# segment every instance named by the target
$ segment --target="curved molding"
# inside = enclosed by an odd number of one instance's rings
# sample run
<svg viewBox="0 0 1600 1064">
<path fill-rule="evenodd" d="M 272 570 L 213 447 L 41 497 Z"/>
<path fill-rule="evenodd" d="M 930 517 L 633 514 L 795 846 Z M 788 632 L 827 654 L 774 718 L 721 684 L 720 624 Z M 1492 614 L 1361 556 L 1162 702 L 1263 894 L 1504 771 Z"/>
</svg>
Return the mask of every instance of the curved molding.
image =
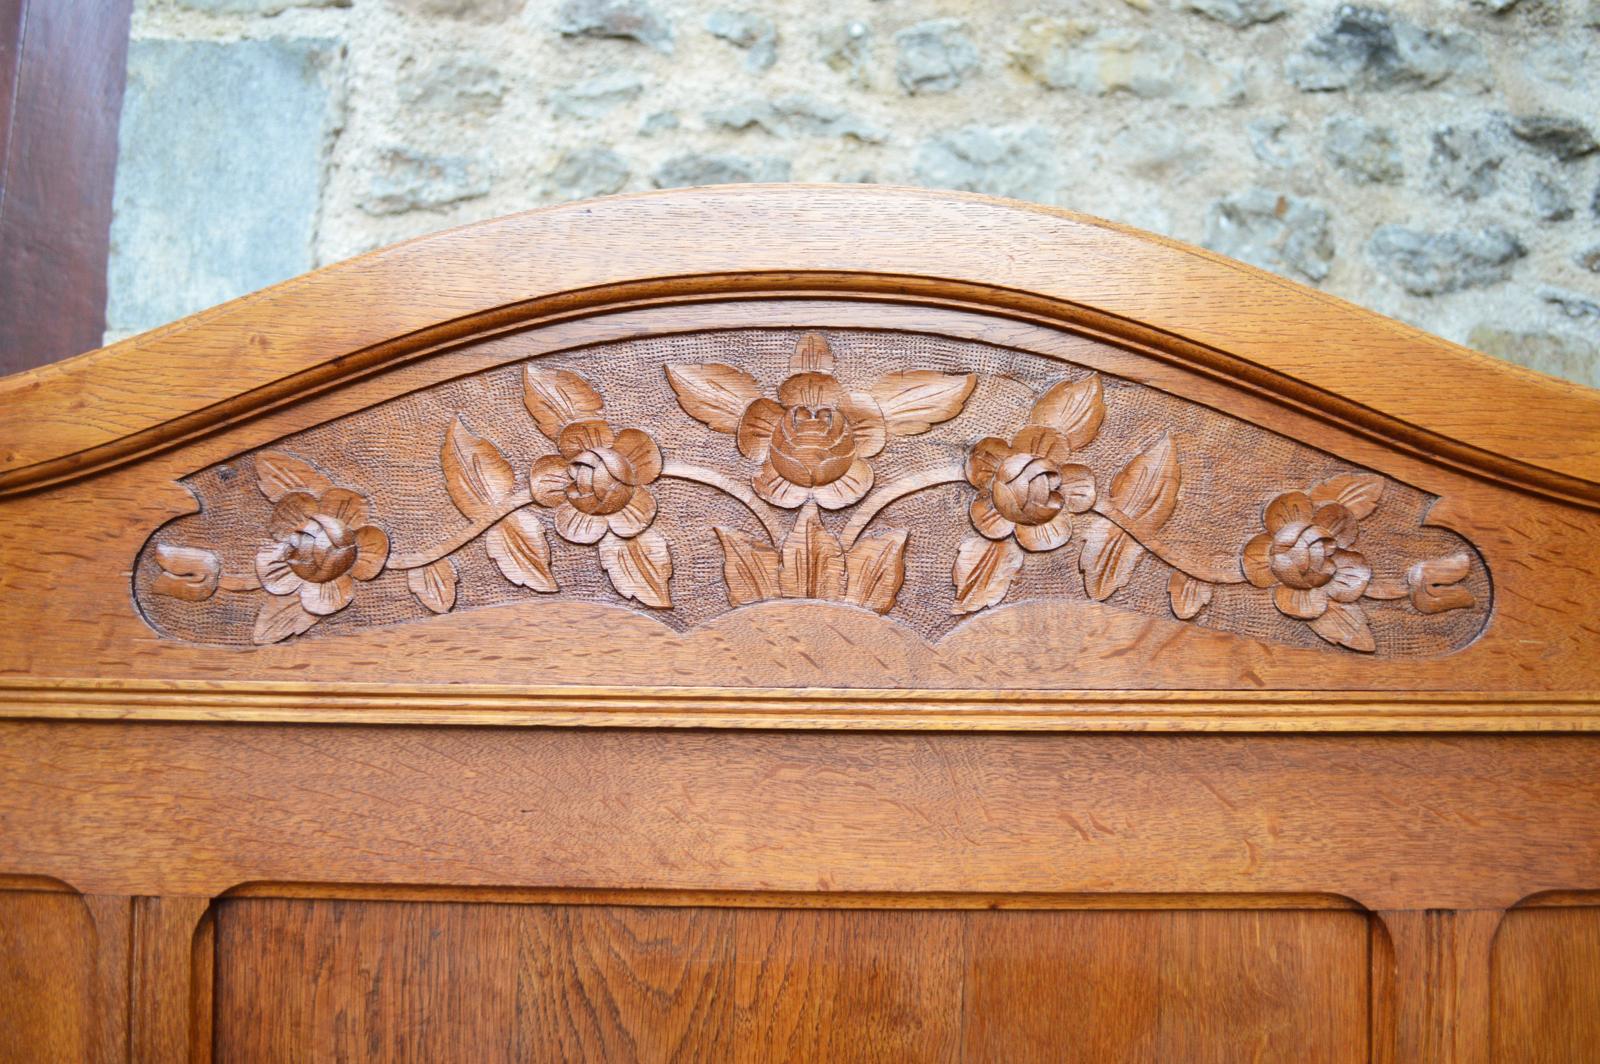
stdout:
<svg viewBox="0 0 1600 1064">
<path fill-rule="evenodd" d="M 435 234 L 315 272 L 104 349 L 0 382 L 0 494 L 28 490 L 121 464 L 474 335 L 649 303 L 818 293 L 969 306 L 1088 330 L 1286 398 L 1408 450 L 1504 483 L 1592 506 L 1600 505 L 1600 393 L 1491 359 L 1331 297 L 1199 249 L 1070 213 L 971 195 L 860 186 L 735 186 L 627 196 L 551 208 Z M 1502 410 L 1540 410 L 1537 433 L 1503 419 Z"/>
</svg>

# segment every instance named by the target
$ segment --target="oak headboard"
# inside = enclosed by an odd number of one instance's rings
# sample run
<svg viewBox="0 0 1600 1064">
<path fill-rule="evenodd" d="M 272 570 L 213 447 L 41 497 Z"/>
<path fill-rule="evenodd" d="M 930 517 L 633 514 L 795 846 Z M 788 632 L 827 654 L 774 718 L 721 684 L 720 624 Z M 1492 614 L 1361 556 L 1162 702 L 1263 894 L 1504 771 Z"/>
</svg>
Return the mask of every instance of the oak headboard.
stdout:
<svg viewBox="0 0 1600 1064">
<path fill-rule="evenodd" d="M 1505 910 L 1536 895 L 1600 937 L 1600 752 L 1585 733 L 1600 729 L 1600 393 L 1497 361 L 1224 257 L 1077 215 L 968 195 L 877 187 L 743 186 L 665 192 L 573 204 L 446 231 L 330 267 L 58 365 L 0 380 L 0 671 L 1 886 L 92 899 L 85 972 L 136 1018 L 120 1037 L 103 993 L 89 994 L 83 1036 L 113 1060 L 263 1049 L 221 988 L 229 962 L 225 897 L 400 899 L 422 911 L 442 898 L 552 905 L 837 907 L 868 896 L 893 909 L 1325 909 L 1361 922 L 1360 1058 L 1486 1060 L 1492 1029 L 1512 1053 L 1540 1025 L 1588 1045 L 1600 974 L 1491 1025 L 1490 942 Z M 146 928 L 108 960 L 107 927 Z M 531 794 L 467 782 L 521 777 Z"/>
</svg>

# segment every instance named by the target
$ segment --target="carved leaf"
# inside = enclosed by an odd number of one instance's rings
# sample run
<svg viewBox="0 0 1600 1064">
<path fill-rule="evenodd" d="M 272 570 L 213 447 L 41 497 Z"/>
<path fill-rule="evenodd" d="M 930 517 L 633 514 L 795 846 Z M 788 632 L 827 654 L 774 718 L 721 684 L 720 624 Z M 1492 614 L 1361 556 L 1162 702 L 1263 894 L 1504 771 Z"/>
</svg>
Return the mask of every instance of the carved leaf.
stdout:
<svg viewBox="0 0 1600 1064">
<path fill-rule="evenodd" d="M 486 550 L 504 576 L 513 584 L 544 593 L 555 592 L 558 588 L 550 568 L 550 552 L 543 525 L 535 515 L 526 509 L 518 509 L 490 528 L 485 538 Z"/>
<path fill-rule="evenodd" d="M 558 439 L 563 428 L 569 423 L 596 419 L 603 410 L 603 400 L 597 391 L 579 375 L 569 370 L 540 368 L 530 365 L 524 367 L 524 404 L 543 434 L 553 442 Z"/>
<path fill-rule="evenodd" d="M 221 562 L 219 556 L 211 550 L 160 543 L 155 546 L 155 559 L 161 571 L 150 586 L 154 592 L 187 601 L 200 601 L 210 598 L 216 590 L 221 574 Z"/>
<path fill-rule="evenodd" d="M 780 594 L 779 574 L 780 562 L 778 553 L 771 545 L 741 531 L 714 525 L 713 530 L 717 536 L 723 551 L 724 563 L 723 567 L 730 605 L 739 606 L 754 602 L 778 598 Z"/>
<path fill-rule="evenodd" d="M 317 496 L 333 487 L 332 481 L 307 461 L 279 451 L 262 451 L 257 454 L 254 461 L 258 487 L 266 498 L 275 503 L 291 492 L 304 492 Z"/>
<path fill-rule="evenodd" d="M 844 596 L 846 576 L 845 558 L 840 543 L 822 524 L 816 503 L 807 501 L 782 547 L 782 569 L 780 575 L 780 589 L 783 597 L 838 600 Z"/>
<path fill-rule="evenodd" d="M 1197 580 L 1184 573 L 1175 571 L 1169 580 L 1169 594 L 1173 612 L 1179 619 L 1189 620 L 1196 616 L 1212 599 L 1214 586 L 1208 582 Z"/>
<path fill-rule="evenodd" d="M 1169 436 L 1165 435 L 1130 462 L 1111 480 L 1111 499 L 1118 509 L 1153 531 L 1163 525 L 1173 512 L 1180 483 L 1180 473 L 1176 451 Z"/>
<path fill-rule="evenodd" d="M 319 618 L 305 610 L 297 593 L 284 596 L 267 595 L 257 615 L 252 638 L 255 645 L 268 645 L 305 632 L 317 622 Z"/>
<path fill-rule="evenodd" d="M 895 530 L 858 539 L 846 556 L 846 578 L 845 601 L 883 614 L 892 609 L 905 576 L 904 553 L 908 534 L 906 530 Z"/>
<path fill-rule="evenodd" d="M 1330 502 L 1336 502 L 1344 506 L 1359 520 L 1369 516 L 1376 508 L 1384 489 L 1384 483 L 1381 477 L 1368 474 L 1338 476 L 1322 482 L 1312 489 L 1311 496 L 1313 503 L 1319 507 Z"/>
<path fill-rule="evenodd" d="M 869 392 L 878 403 L 886 420 L 888 433 L 899 436 L 915 435 L 927 431 L 932 425 L 951 419 L 961 412 L 977 381 L 976 374 L 948 374 L 924 370 L 894 372 L 881 378 L 870 387 Z"/>
<path fill-rule="evenodd" d="M 455 604 L 458 578 L 454 563 L 447 557 L 407 572 L 407 586 L 416 598 L 428 609 L 437 614 L 448 613 Z"/>
<path fill-rule="evenodd" d="M 654 608 L 671 608 L 669 585 L 673 570 L 668 543 L 658 530 L 650 528 L 633 537 L 624 539 L 608 531 L 598 547 L 600 561 L 616 591 L 624 597 Z"/>
<path fill-rule="evenodd" d="M 737 430 L 741 416 L 748 405 L 760 396 L 759 384 L 748 373 L 726 364 L 707 363 L 703 364 L 670 364 L 665 367 L 667 377 L 683 410 L 715 431 L 732 434 Z"/>
<path fill-rule="evenodd" d="M 1144 548 L 1125 532 L 1104 518 L 1094 517 L 1084 521 L 1078 564 L 1083 576 L 1085 591 L 1095 601 L 1104 601 L 1127 583 L 1138 563 L 1145 554 Z"/>
<path fill-rule="evenodd" d="M 790 368 L 792 373 L 814 372 L 819 373 L 832 373 L 834 368 L 834 357 L 827 339 L 817 332 L 808 332 L 801 338 L 791 359 Z"/>
<path fill-rule="evenodd" d="M 1097 373 L 1081 381 L 1062 381 L 1049 389 L 1035 402 L 1029 423 L 1053 428 L 1064 435 L 1073 449 L 1082 448 L 1095 439 L 1104 418 L 1103 383 Z"/>
<path fill-rule="evenodd" d="M 441 461 L 447 489 L 453 502 L 466 517 L 477 520 L 491 516 L 496 512 L 500 503 L 516 490 L 516 479 L 510 463 L 494 444 L 473 434 L 459 416 L 451 423 L 441 453 Z"/>
<path fill-rule="evenodd" d="M 1315 633 L 1328 642 L 1361 652 L 1372 653 L 1375 649 L 1374 639 L 1364 612 L 1358 604 L 1335 601 L 1329 602 L 1326 612 L 1309 623 Z"/>
<path fill-rule="evenodd" d="M 1448 556 L 1420 561 L 1410 567 L 1406 575 L 1406 583 L 1412 604 L 1420 613 L 1433 614 L 1459 608 L 1471 608 L 1475 603 L 1475 597 L 1469 589 L 1457 586 L 1470 572 L 1471 560 L 1465 552 L 1458 552 Z"/>
<path fill-rule="evenodd" d="M 1013 579 L 1022 565 L 1025 552 L 1010 539 L 990 540 L 982 536 L 970 535 L 959 545 L 951 576 L 956 590 L 952 612 L 956 614 L 972 613 L 997 604 L 1003 600 Z"/>
</svg>

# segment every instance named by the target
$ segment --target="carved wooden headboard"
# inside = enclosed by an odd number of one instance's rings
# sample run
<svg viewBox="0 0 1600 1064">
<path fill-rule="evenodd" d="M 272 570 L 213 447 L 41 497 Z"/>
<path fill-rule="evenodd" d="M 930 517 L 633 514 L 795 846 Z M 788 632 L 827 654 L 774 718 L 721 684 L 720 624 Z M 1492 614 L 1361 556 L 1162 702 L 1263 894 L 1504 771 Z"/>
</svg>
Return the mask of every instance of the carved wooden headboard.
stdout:
<svg viewBox="0 0 1600 1064">
<path fill-rule="evenodd" d="M 1575 1045 L 1600 1054 L 1599 830 L 1600 611 L 1600 393 L 1509 366 L 1214 254 L 1061 212 L 962 195 L 867 187 L 725 187 L 591 201 L 452 230 L 328 268 L 60 365 L 0 381 L 0 875 L 0 969 L 54 1002 L 40 1027 L 25 992 L 0 1008 L 0 1052 L 47 1044 L 113 1059 L 299 1058 L 346 1040 L 369 1060 L 405 1054 L 373 1032 L 424 1013 L 444 1048 L 521 1022 L 523 1056 L 721 1058 L 788 1023 L 770 1055 L 940 1059 L 939 1017 L 961 1014 L 950 1044 L 974 1059 L 1145 1056 L 1195 1060 L 1248 1042 L 1299 1059 L 1558 1059 Z M 531 920 L 612 913 L 611 931 L 566 922 L 540 994 L 488 1007 L 402 990 L 417 960 L 392 943 L 455 912 L 451 963 L 498 987 L 483 915 L 492 900 Z M 643 935 L 694 976 L 548 1042 L 531 1016 L 569 1015 L 571 985 L 613 1001 L 639 976 L 572 953 L 606 935 L 605 955 Z M 1180 918 L 1189 953 L 1148 958 L 1161 1025 L 1111 982 L 1063 998 L 1056 934 L 1077 965 L 1139 965 L 1093 917 L 1116 915 L 1137 940 Z M 740 941 L 802 967 L 830 1019 L 753 978 Z M 917 1004 L 944 972 L 928 927 L 949 924 L 966 944 L 952 1006 Z M 704 928 L 747 914 L 843 922 L 837 942 L 816 929 Z M 849 941 L 898 957 L 862 991 Z M 319 1021 L 310 1001 L 368 1001 L 363 1020 Z M 364 915 L 370 942 L 326 923 L 330 904 Z M 376 964 L 396 999 L 373 1007 L 364 975 Z M 319 935 L 362 960 L 311 964 Z"/>
</svg>

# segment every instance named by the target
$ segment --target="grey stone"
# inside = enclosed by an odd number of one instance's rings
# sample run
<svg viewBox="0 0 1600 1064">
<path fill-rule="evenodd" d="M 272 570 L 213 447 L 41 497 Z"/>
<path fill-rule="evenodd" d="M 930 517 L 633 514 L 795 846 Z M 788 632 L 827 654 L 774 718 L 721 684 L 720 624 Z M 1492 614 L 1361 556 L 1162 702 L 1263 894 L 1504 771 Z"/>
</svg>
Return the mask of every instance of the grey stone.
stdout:
<svg viewBox="0 0 1600 1064">
<path fill-rule="evenodd" d="M 367 191 L 360 204 L 362 210 L 375 215 L 391 215 L 419 209 L 437 209 L 462 201 L 487 195 L 492 185 L 492 166 L 487 158 L 431 154 L 403 146 L 394 146 L 380 151 L 375 160 Z"/>
<path fill-rule="evenodd" d="M 852 21 L 820 31 L 817 37 L 816 57 L 833 71 L 846 75 L 852 84 L 865 87 L 870 84 L 870 64 L 872 48 L 872 34 L 867 24 L 860 21 Z"/>
<path fill-rule="evenodd" d="M 1071 89 L 1095 95 L 1126 92 L 1141 98 L 1169 98 L 1179 103 L 1198 106 L 1238 103 L 1245 97 L 1244 70 L 1236 65 L 1216 62 L 1189 50 L 1170 36 L 1120 28 L 1096 29 L 1076 20 L 1044 17 L 1027 23 L 1010 49 L 1015 62 L 1033 78 L 1051 89 Z"/>
<path fill-rule="evenodd" d="M 1055 201 L 1059 186 L 1055 148 L 1045 133 L 1036 127 L 993 127 L 974 125 L 933 136 L 920 145 L 915 164 L 915 182 L 926 187 L 963 190 L 1047 203 Z"/>
<path fill-rule="evenodd" d="M 558 11 L 557 28 L 562 35 L 575 37 L 628 39 L 644 44 L 664 54 L 673 52 L 673 33 L 669 22 L 644 0 L 564 0 Z"/>
<path fill-rule="evenodd" d="M 1435 295 L 1498 283 L 1509 278 L 1513 263 L 1527 254 L 1526 248 L 1515 235 L 1499 227 L 1431 232 L 1395 225 L 1379 227 L 1369 242 L 1368 251 L 1379 271 L 1414 295 Z"/>
<path fill-rule="evenodd" d="M 1453 76 L 1462 76 L 1479 88 L 1487 70 L 1476 41 L 1467 34 L 1429 31 L 1380 9 L 1345 4 L 1335 12 L 1330 22 L 1285 63 L 1288 79 L 1302 91 L 1385 90 L 1434 86 Z"/>
<path fill-rule="evenodd" d="M 676 156 L 666 161 L 653 176 L 654 185 L 661 188 L 758 182 L 780 182 L 789 180 L 790 164 L 786 159 L 772 157 L 750 158 L 738 155 L 706 153 L 691 153 Z"/>
<path fill-rule="evenodd" d="M 1583 123 L 1571 117 L 1545 114 L 1514 116 L 1508 124 L 1512 134 L 1538 151 L 1564 161 L 1576 159 L 1596 151 L 1598 146 L 1595 137 Z"/>
<path fill-rule="evenodd" d="M 1184 7 L 1188 10 L 1197 12 L 1236 29 L 1243 29 L 1253 25 L 1270 22 L 1287 14 L 1290 9 L 1285 0 L 1185 0 Z"/>
<path fill-rule="evenodd" d="M 640 127 L 639 132 L 641 136 L 652 137 L 677 130 L 681 124 L 679 117 L 675 112 L 668 111 L 654 112 L 645 118 Z"/>
<path fill-rule="evenodd" d="M 610 149 L 602 147 L 588 147 L 567 153 L 549 175 L 548 186 L 551 192 L 563 200 L 583 199 L 615 193 L 623 188 L 631 175 L 631 169 L 619 154 Z"/>
<path fill-rule="evenodd" d="M 1112 141 L 1114 156 L 1123 160 L 1132 174 L 1152 180 L 1185 178 L 1200 170 L 1209 159 L 1210 151 L 1195 139 L 1187 128 L 1161 123 L 1141 123 L 1119 133 Z"/>
<path fill-rule="evenodd" d="M 1594 297 L 1551 287 L 1545 287 L 1540 290 L 1540 297 L 1544 302 L 1553 306 L 1568 318 L 1600 323 L 1600 304 Z"/>
<path fill-rule="evenodd" d="M 500 71 L 479 56 L 445 56 L 418 67 L 402 68 L 399 89 L 400 99 L 409 106 L 451 115 L 488 114 L 498 110 L 506 90 Z"/>
<path fill-rule="evenodd" d="M 1493 192 L 1498 185 L 1499 170 L 1506 157 L 1501 141 L 1488 130 L 1450 126 L 1436 130 L 1431 136 L 1432 146 L 1428 164 L 1430 184 L 1436 189 L 1468 201 L 1475 201 Z"/>
<path fill-rule="evenodd" d="M 1335 252 L 1330 232 L 1330 213 L 1319 203 L 1258 187 L 1218 200 L 1207 213 L 1203 246 L 1274 272 L 1320 282 L 1328 275 Z"/>
<path fill-rule="evenodd" d="M 1297 164 L 1297 153 L 1283 135 L 1291 123 L 1285 116 L 1275 115 L 1254 119 L 1246 125 L 1246 132 L 1253 154 L 1263 163 L 1278 168 L 1291 168 Z"/>
<path fill-rule="evenodd" d="M 1481 8 L 1497 15 L 1503 14 L 1509 11 L 1518 4 L 1521 0 L 1471 0 L 1473 6 Z"/>
<path fill-rule="evenodd" d="M 1543 372 L 1548 373 L 1594 387 L 1600 387 L 1600 347 L 1582 337 L 1556 332 L 1535 332 L 1506 329 L 1490 325 L 1480 325 L 1472 330 L 1467 340 L 1468 345 L 1482 352 Z"/>
<path fill-rule="evenodd" d="M 305 272 L 316 265 L 314 242 L 325 172 L 334 138 L 342 124 L 342 44 L 329 39 L 280 38 L 229 43 L 137 38 L 129 44 L 126 87 L 121 118 L 108 269 L 108 331 L 119 336 L 142 331 Z"/>
<path fill-rule="evenodd" d="M 1534 175 L 1531 179 L 1529 198 L 1529 206 L 1535 217 L 1545 221 L 1564 221 L 1574 216 L 1574 209 L 1571 198 L 1567 190 L 1553 179 L 1543 175 Z"/>
<path fill-rule="evenodd" d="M 897 33 L 894 38 L 898 53 L 896 75 L 903 89 L 912 94 L 951 91 L 979 66 L 978 54 L 961 21 L 954 19 L 937 19 L 919 23 Z"/>
<path fill-rule="evenodd" d="M 272 16 L 294 7 L 349 7 L 352 0 L 176 0 L 179 7 L 210 14 L 235 14 Z"/>
<path fill-rule="evenodd" d="M 709 126 L 735 131 L 757 128 L 776 136 L 836 136 L 853 138 L 864 143 L 883 143 L 887 138 L 887 134 L 837 105 L 799 94 L 791 94 L 772 101 L 756 101 L 739 104 L 705 113 L 705 118 Z"/>
<path fill-rule="evenodd" d="M 644 90 L 644 82 L 638 75 L 627 71 L 616 71 L 611 73 L 591 78 L 551 93 L 549 100 L 552 109 L 558 116 L 590 119 L 600 117 L 640 96 Z"/>
<path fill-rule="evenodd" d="M 1600 273 L 1600 243 L 1581 250 L 1575 254 L 1573 260 L 1578 266 L 1594 273 Z"/>
<path fill-rule="evenodd" d="M 1348 116 L 1341 116 L 1330 120 L 1325 128 L 1324 155 L 1337 169 L 1358 183 L 1391 183 L 1400 181 L 1404 175 L 1403 161 L 1393 133 L 1388 127 L 1370 125 L 1361 119 Z"/>
<path fill-rule="evenodd" d="M 470 22 L 488 23 L 501 21 L 518 13 L 523 9 L 526 0 L 389 0 L 401 10 L 429 17 L 441 17 Z"/>
<path fill-rule="evenodd" d="M 777 31 L 772 20 L 759 14 L 722 9 L 709 13 L 704 25 L 711 34 L 748 51 L 745 64 L 751 71 L 762 71 L 770 68 L 776 60 Z"/>
</svg>

